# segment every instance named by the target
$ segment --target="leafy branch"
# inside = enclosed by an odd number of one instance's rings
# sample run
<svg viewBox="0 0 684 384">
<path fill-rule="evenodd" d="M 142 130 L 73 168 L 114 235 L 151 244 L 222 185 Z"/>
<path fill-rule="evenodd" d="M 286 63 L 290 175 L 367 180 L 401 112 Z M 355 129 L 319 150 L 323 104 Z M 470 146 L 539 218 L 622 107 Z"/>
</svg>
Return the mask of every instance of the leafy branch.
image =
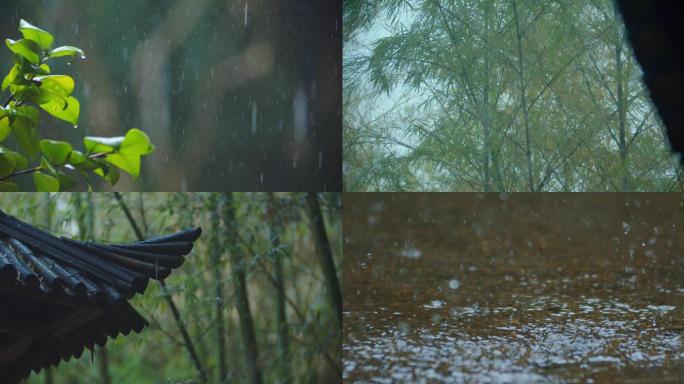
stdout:
<svg viewBox="0 0 684 384">
<path fill-rule="evenodd" d="M 70 76 L 51 74 L 50 64 L 53 59 L 78 57 L 85 60 L 85 54 L 81 49 L 71 46 L 52 47 L 54 39 L 52 35 L 22 19 L 18 28 L 23 38 L 18 40 L 6 39 L 6 45 L 14 56 L 14 65 L 2 82 L 1 88 L 2 92 L 9 90 L 10 94 L 0 108 L 0 155 L 0 191 L 17 191 L 19 188 L 14 179 L 19 176 L 31 173 L 37 191 L 59 191 L 73 189 L 77 184 L 65 171 L 80 173 L 91 187 L 89 174 L 95 174 L 113 185 L 119 181 L 119 169 L 136 178 L 140 175 L 141 157 L 154 152 L 154 146 L 143 131 L 133 128 L 122 137 L 87 137 L 83 139 L 84 151 L 75 150 L 69 142 L 41 139 L 38 130 L 40 115 L 39 108 L 56 118 L 77 126 L 80 113 L 80 103 L 72 94 L 76 84 Z M 14 138 L 15 150 L 5 147 L 3 142 L 10 137 Z"/>
</svg>

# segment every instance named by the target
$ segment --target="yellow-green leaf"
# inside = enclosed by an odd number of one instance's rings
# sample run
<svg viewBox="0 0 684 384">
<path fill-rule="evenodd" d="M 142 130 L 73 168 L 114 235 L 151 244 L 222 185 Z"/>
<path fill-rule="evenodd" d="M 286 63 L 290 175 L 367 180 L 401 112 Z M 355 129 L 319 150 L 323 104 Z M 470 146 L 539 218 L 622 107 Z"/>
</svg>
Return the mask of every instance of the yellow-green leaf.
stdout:
<svg viewBox="0 0 684 384">
<path fill-rule="evenodd" d="M 5 91 L 15 80 L 20 74 L 20 68 L 19 66 L 15 64 L 12 68 L 8 74 L 4 79 L 2 85 L 2 91 Z"/>
<path fill-rule="evenodd" d="M 33 79 L 40 84 L 39 87 L 41 91 L 44 91 L 64 97 L 69 96 L 73 92 L 74 86 L 74 80 L 70 76 L 62 75 L 50 75 L 46 76 L 38 76 Z"/>
<path fill-rule="evenodd" d="M 0 142 L 4 141 L 11 132 L 11 128 L 9 124 L 9 118 L 7 117 L 3 117 L 1 118 L 0 119 Z"/>
<path fill-rule="evenodd" d="M 40 48 L 37 43 L 31 40 L 21 39 L 17 41 L 10 39 L 6 39 L 6 44 L 10 50 L 14 53 L 23 57 L 31 63 L 36 65 L 40 63 L 40 58 L 39 54 Z"/>
<path fill-rule="evenodd" d="M 77 125 L 80 112 L 80 105 L 77 99 L 71 96 L 64 97 L 47 92 L 41 92 L 41 100 L 46 100 L 46 102 L 39 104 L 44 110 L 55 117 L 68 122 L 75 126 Z"/>
<path fill-rule="evenodd" d="M 124 141 L 124 137 L 104 137 L 86 136 L 83 141 L 86 149 L 87 153 L 91 154 L 98 153 L 107 153 L 119 148 Z"/>
<path fill-rule="evenodd" d="M 147 134 L 137 128 L 133 128 L 127 132 L 121 145 L 118 152 L 124 155 L 146 155 L 154 151 L 155 147 L 151 143 Z"/>
<path fill-rule="evenodd" d="M 82 59 L 86 59 L 84 52 L 80 49 L 76 47 L 70 46 L 61 46 L 50 51 L 49 56 L 51 58 L 63 57 L 68 56 L 73 56 L 78 55 Z"/>
<path fill-rule="evenodd" d="M 113 153 L 105 157 L 105 160 L 111 164 L 112 164 L 136 178 L 140 175 L 140 169 L 141 159 L 140 155 L 125 155 L 118 153 Z"/>
<path fill-rule="evenodd" d="M 21 18 L 19 30 L 22 34 L 24 38 L 36 42 L 42 49 L 46 50 L 50 48 L 54 40 L 53 36 L 49 33 L 31 24 L 25 20 Z"/>
</svg>

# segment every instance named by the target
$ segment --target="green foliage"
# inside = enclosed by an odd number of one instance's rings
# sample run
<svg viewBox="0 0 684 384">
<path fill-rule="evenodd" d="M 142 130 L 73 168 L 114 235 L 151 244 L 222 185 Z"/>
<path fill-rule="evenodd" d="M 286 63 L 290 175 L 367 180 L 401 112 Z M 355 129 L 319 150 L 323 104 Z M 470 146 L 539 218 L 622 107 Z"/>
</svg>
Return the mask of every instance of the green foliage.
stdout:
<svg viewBox="0 0 684 384">
<path fill-rule="evenodd" d="M 99 175 L 112 186 L 119 180 L 119 169 L 136 178 L 140 175 L 141 157 L 148 155 L 155 150 L 146 133 L 135 128 L 128 131 L 125 136 L 109 138 L 84 137 L 84 151 L 75 150 L 69 142 L 42 139 L 38 128 L 41 116 L 37 106 L 53 117 L 77 127 L 80 113 L 80 103 L 72 94 L 75 87 L 75 81 L 68 75 L 52 74 L 48 62 L 53 59 L 78 57 L 85 60 L 85 54 L 81 49 L 71 46 L 63 46 L 52 48 L 54 40 L 53 35 L 21 19 L 19 30 L 23 38 L 18 40 L 6 39 L 6 46 L 14 56 L 14 64 L 2 82 L 1 91 L 9 91 L 10 95 L 0 107 L 0 191 L 19 190 L 15 179 L 32 173 L 36 191 L 60 191 L 75 188 L 76 182 L 64 171 L 81 174 L 90 186 L 89 174 Z M 13 138 L 16 149 L 10 150 L 5 143 L 8 138 Z"/>
<path fill-rule="evenodd" d="M 532 2 L 504 0 L 466 1 L 415 0 L 345 1 L 344 12 L 344 171 L 346 188 L 351 191 L 411 191 L 415 190 L 472 191 L 664 191 L 676 188 L 680 165 L 670 152 L 661 124 L 641 79 L 641 74 L 611 0 L 588 0 L 569 2 Z"/>
</svg>

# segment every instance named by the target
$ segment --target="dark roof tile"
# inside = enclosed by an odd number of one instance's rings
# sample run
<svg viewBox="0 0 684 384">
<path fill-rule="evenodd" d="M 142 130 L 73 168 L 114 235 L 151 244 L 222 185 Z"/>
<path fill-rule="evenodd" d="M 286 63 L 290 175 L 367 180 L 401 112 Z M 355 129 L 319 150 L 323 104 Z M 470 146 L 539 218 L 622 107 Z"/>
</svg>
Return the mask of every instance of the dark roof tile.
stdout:
<svg viewBox="0 0 684 384">
<path fill-rule="evenodd" d="M 84 348 L 92 349 L 94 345 L 103 346 L 109 337 L 141 331 L 148 323 L 126 300 L 145 291 L 150 279 L 163 280 L 176 268 L 183 264 L 185 256 L 192 250 L 194 241 L 201 235 L 201 228 L 196 228 L 131 244 L 106 244 L 94 242 L 82 242 L 63 237 L 59 238 L 38 229 L 0 211 L 0 311 L 6 322 L 0 321 L 0 378 L 9 383 L 17 382 L 29 373 L 82 355 Z M 44 318 L 36 320 L 35 311 L 46 313 Z M 16 314 L 10 315 L 7 309 L 16 309 Z"/>
</svg>

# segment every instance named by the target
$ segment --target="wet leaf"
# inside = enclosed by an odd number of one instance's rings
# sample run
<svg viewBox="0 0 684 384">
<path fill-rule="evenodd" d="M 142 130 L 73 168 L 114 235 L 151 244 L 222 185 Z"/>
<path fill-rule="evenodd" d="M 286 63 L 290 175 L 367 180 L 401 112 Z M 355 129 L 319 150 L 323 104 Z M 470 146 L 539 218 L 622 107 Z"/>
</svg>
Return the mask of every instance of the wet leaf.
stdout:
<svg viewBox="0 0 684 384">
<path fill-rule="evenodd" d="M 111 185 L 115 185 L 119 180 L 120 174 L 117 168 L 112 166 L 109 166 L 103 163 L 102 167 L 94 170 L 93 172 L 102 177 Z"/>
<path fill-rule="evenodd" d="M 146 133 L 136 128 L 128 130 L 118 152 L 124 155 L 146 155 L 154 151 L 154 145 L 152 145 L 149 138 Z"/>
<path fill-rule="evenodd" d="M 54 40 L 53 36 L 49 33 L 31 24 L 25 20 L 21 18 L 19 30 L 22 34 L 24 38 L 35 42 L 38 46 L 44 50 L 46 50 L 50 48 Z"/>
<path fill-rule="evenodd" d="M 29 118 L 22 116 L 17 116 L 17 117 L 12 124 L 12 132 L 22 150 L 31 157 L 35 156 L 39 150 L 39 139 L 35 125 Z"/>
<path fill-rule="evenodd" d="M 8 74 L 4 79 L 2 85 L 2 91 L 5 91 L 16 79 L 20 74 L 20 68 L 19 66 L 15 64 L 12 68 Z"/>
<path fill-rule="evenodd" d="M 83 141 L 86 149 L 87 153 L 91 154 L 98 153 L 105 153 L 110 152 L 120 147 L 124 140 L 124 136 L 118 137 L 104 137 L 86 136 Z"/>
<path fill-rule="evenodd" d="M 40 172 L 33 172 L 33 177 L 34 183 L 37 191 L 42 192 L 60 192 L 60 184 L 59 180 L 54 177 L 44 173 Z"/>
<path fill-rule="evenodd" d="M 33 64 L 39 64 L 40 60 L 39 52 L 40 48 L 37 43 L 31 40 L 23 39 L 18 40 L 6 39 L 6 44 L 9 49 L 14 53 L 22 57 L 28 61 Z"/>
<path fill-rule="evenodd" d="M 40 100 L 45 102 L 38 105 L 53 116 L 60 119 L 68 122 L 74 125 L 77 125 L 80 112 L 80 105 L 77 99 L 71 96 L 65 97 L 52 93 L 46 92 L 41 92 Z"/>
<path fill-rule="evenodd" d="M 40 84 L 38 88 L 42 91 L 48 92 L 50 94 L 58 95 L 64 97 L 70 96 L 74 89 L 74 80 L 70 76 L 62 75 L 51 75 L 47 76 L 43 76 L 35 77 L 34 80 Z"/>
<path fill-rule="evenodd" d="M 0 147 L 0 178 L 2 178 L 10 175 L 15 171 L 16 163 L 13 157 L 4 152 L 6 150 Z"/>
<path fill-rule="evenodd" d="M 1 118 L 0 119 L 0 142 L 4 141 L 11 132 L 11 128 L 9 124 L 9 118 L 7 117 L 3 117 Z"/>
<path fill-rule="evenodd" d="M 41 151 L 50 164 L 54 166 L 64 165 L 67 162 L 72 151 L 72 147 L 69 143 L 62 141 L 57 141 L 44 139 L 40 141 L 40 147 Z"/>
<path fill-rule="evenodd" d="M 65 57 L 72 57 L 78 55 L 80 59 L 85 59 L 86 57 L 83 51 L 77 47 L 69 46 L 61 46 L 50 51 L 49 56 L 50 58 Z"/>
<path fill-rule="evenodd" d="M 112 164 L 136 178 L 139 176 L 141 159 L 140 155 L 125 155 L 118 153 L 113 153 L 105 157 L 106 161 Z"/>
</svg>

